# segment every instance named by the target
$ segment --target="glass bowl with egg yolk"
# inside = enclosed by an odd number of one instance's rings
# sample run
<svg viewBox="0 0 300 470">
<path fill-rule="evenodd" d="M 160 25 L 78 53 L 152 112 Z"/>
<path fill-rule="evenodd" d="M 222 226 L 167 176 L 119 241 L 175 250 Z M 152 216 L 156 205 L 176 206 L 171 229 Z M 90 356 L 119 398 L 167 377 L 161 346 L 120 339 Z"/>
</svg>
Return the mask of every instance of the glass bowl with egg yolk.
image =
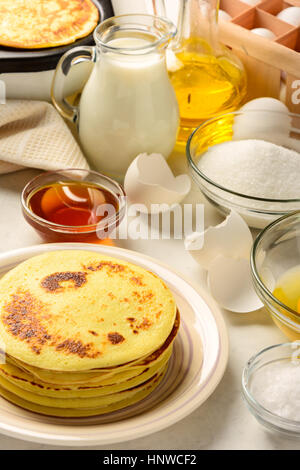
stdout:
<svg viewBox="0 0 300 470">
<path fill-rule="evenodd" d="M 251 256 L 251 269 L 255 290 L 275 323 L 290 340 L 295 341 L 300 341 L 300 211 L 298 211 L 280 218 L 265 228 L 258 236 L 253 245 Z"/>
</svg>

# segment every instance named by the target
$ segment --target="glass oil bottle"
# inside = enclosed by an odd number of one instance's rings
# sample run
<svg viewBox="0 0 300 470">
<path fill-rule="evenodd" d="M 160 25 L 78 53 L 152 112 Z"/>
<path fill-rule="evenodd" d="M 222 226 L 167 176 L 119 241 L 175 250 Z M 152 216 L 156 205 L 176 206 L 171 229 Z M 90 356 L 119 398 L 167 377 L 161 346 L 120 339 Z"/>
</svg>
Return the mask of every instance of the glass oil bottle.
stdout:
<svg viewBox="0 0 300 470">
<path fill-rule="evenodd" d="M 177 140 L 178 143 L 185 143 L 192 131 L 204 121 L 217 115 L 235 110 L 241 105 L 246 93 L 246 73 L 240 60 L 227 48 L 218 42 L 217 25 L 219 0 L 179 0 L 178 33 L 176 38 L 168 55 L 168 69 L 170 78 L 175 90 L 180 110 L 180 128 Z"/>
</svg>

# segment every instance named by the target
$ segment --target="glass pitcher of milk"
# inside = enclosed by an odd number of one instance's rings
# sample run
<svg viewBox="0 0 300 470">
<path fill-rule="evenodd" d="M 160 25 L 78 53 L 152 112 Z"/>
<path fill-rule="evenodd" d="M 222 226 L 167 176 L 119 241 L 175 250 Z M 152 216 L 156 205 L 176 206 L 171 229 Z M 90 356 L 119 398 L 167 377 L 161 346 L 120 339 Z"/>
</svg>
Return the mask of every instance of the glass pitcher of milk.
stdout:
<svg viewBox="0 0 300 470">
<path fill-rule="evenodd" d="M 124 15 L 110 18 L 98 26 L 94 33 L 96 47 L 81 46 L 71 49 L 59 60 L 52 87 L 52 97 L 54 104 L 62 116 L 78 124 L 79 139 L 84 152 L 92 167 L 99 171 L 117 179 L 122 180 L 130 163 L 140 153 L 161 153 L 167 159 L 175 144 L 179 121 L 178 103 L 168 76 L 165 53 L 167 46 L 176 33 L 176 28 L 168 19 L 147 15 Z M 74 65 L 89 61 L 95 64 L 83 89 L 78 107 L 72 106 L 65 100 L 66 78 Z"/>
</svg>

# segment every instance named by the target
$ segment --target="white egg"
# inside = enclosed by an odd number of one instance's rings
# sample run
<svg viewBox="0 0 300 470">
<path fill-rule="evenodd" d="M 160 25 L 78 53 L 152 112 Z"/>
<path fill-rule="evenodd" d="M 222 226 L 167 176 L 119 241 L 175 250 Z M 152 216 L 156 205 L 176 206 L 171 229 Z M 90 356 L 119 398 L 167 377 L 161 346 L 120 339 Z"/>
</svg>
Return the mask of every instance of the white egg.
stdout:
<svg viewBox="0 0 300 470">
<path fill-rule="evenodd" d="M 180 203 L 186 196 L 189 192 L 191 187 L 191 181 L 188 175 L 185 174 L 174 177 L 174 176 L 164 157 L 160 154 L 149 154 L 144 153 L 137 156 L 129 167 L 125 176 L 124 183 L 125 192 L 131 203 L 143 205 L 144 209 L 141 207 L 140 212 L 156 213 L 165 211 L 170 209 L 173 204 Z"/>
<path fill-rule="evenodd" d="M 219 20 L 224 21 L 230 21 L 232 18 L 232 16 L 230 15 L 225 11 L 221 9 L 219 9 L 219 14 L 218 16 Z"/>
<path fill-rule="evenodd" d="M 220 224 L 216 226 L 212 226 L 202 232 L 196 232 L 186 237 L 185 242 L 185 247 L 197 262 L 205 269 L 209 269 L 211 264 L 215 258 L 221 255 L 226 257 L 239 258 L 244 258 L 249 259 L 250 251 L 252 246 L 253 240 L 250 230 L 243 218 L 235 211 L 231 211 L 225 220 Z"/>
<path fill-rule="evenodd" d="M 259 309 L 263 307 L 263 305 L 256 293 L 253 286 L 249 260 L 245 259 L 236 259 L 219 256 L 214 261 L 210 267 L 208 274 L 208 285 L 212 295 L 219 305 L 226 309 L 236 313 L 248 313 Z"/>
<path fill-rule="evenodd" d="M 233 140 L 254 139 L 261 139 L 280 145 L 285 145 L 290 136 L 291 128 L 291 119 L 288 115 L 289 111 L 286 105 L 281 101 L 277 99 L 269 97 L 263 97 L 250 101 L 240 108 L 240 111 L 247 111 L 247 113 L 237 114 L 234 121 L 233 130 Z"/>
<path fill-rule="evenodd" d="M 275 39 L 276 37 L 276 35 L 270 30 L 266 28 L 255 28 L 250 31 L 255 34 L 271 40 Z"/>
<path fill-rule="evenodd" d="M 283 104 L 280 100 L 270 97 L 263 97 L 255 99 L 254 99 L 248 102 L 240 108 L 241 112 L 243 110 L 256 110 L 273 111 L 277 111 L 281 112 L 288 113 L 289 111 L 286 105 Z"/>
<path fill-rule="evenodd" d="M 247 4 L 253 6 L 259 3 L 260 3 L 261 0 L 242 0 L 242 2 Z"/>
<path fill-rule="evenodd" d="M 292 6 L 294 7 L 290 7 L 283 10 L 277 14 L 277 18 L 287 23 L 297 27 L 300 26 L 300 7 Z"/>
</svg>

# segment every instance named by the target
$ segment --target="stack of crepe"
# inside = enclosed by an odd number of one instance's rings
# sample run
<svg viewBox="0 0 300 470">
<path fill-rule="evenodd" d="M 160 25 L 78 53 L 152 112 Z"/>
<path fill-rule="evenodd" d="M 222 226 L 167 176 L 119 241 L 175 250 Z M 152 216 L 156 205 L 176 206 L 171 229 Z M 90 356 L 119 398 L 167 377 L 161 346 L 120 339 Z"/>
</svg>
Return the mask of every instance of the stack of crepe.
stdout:
<svg viewBox="0 0 300 470">
<path fill-rule="evenodd" d="M 0 366 L 0 394 L 9 401 L 26 409 L 50 416 L 73 417 L 99 415 L 129 406 L 147 396 L 161 381 L 166 371 L 172 348 L 179 326 L 179 316 L 172 293 L 160 278 L 142 268 L 124 261 L 87 251 L 68 250 L 51 252 L 31 258 L 10 271 L 0 281 L 0 339 L 6 350 L 6 363 Z"/>
</svg>

